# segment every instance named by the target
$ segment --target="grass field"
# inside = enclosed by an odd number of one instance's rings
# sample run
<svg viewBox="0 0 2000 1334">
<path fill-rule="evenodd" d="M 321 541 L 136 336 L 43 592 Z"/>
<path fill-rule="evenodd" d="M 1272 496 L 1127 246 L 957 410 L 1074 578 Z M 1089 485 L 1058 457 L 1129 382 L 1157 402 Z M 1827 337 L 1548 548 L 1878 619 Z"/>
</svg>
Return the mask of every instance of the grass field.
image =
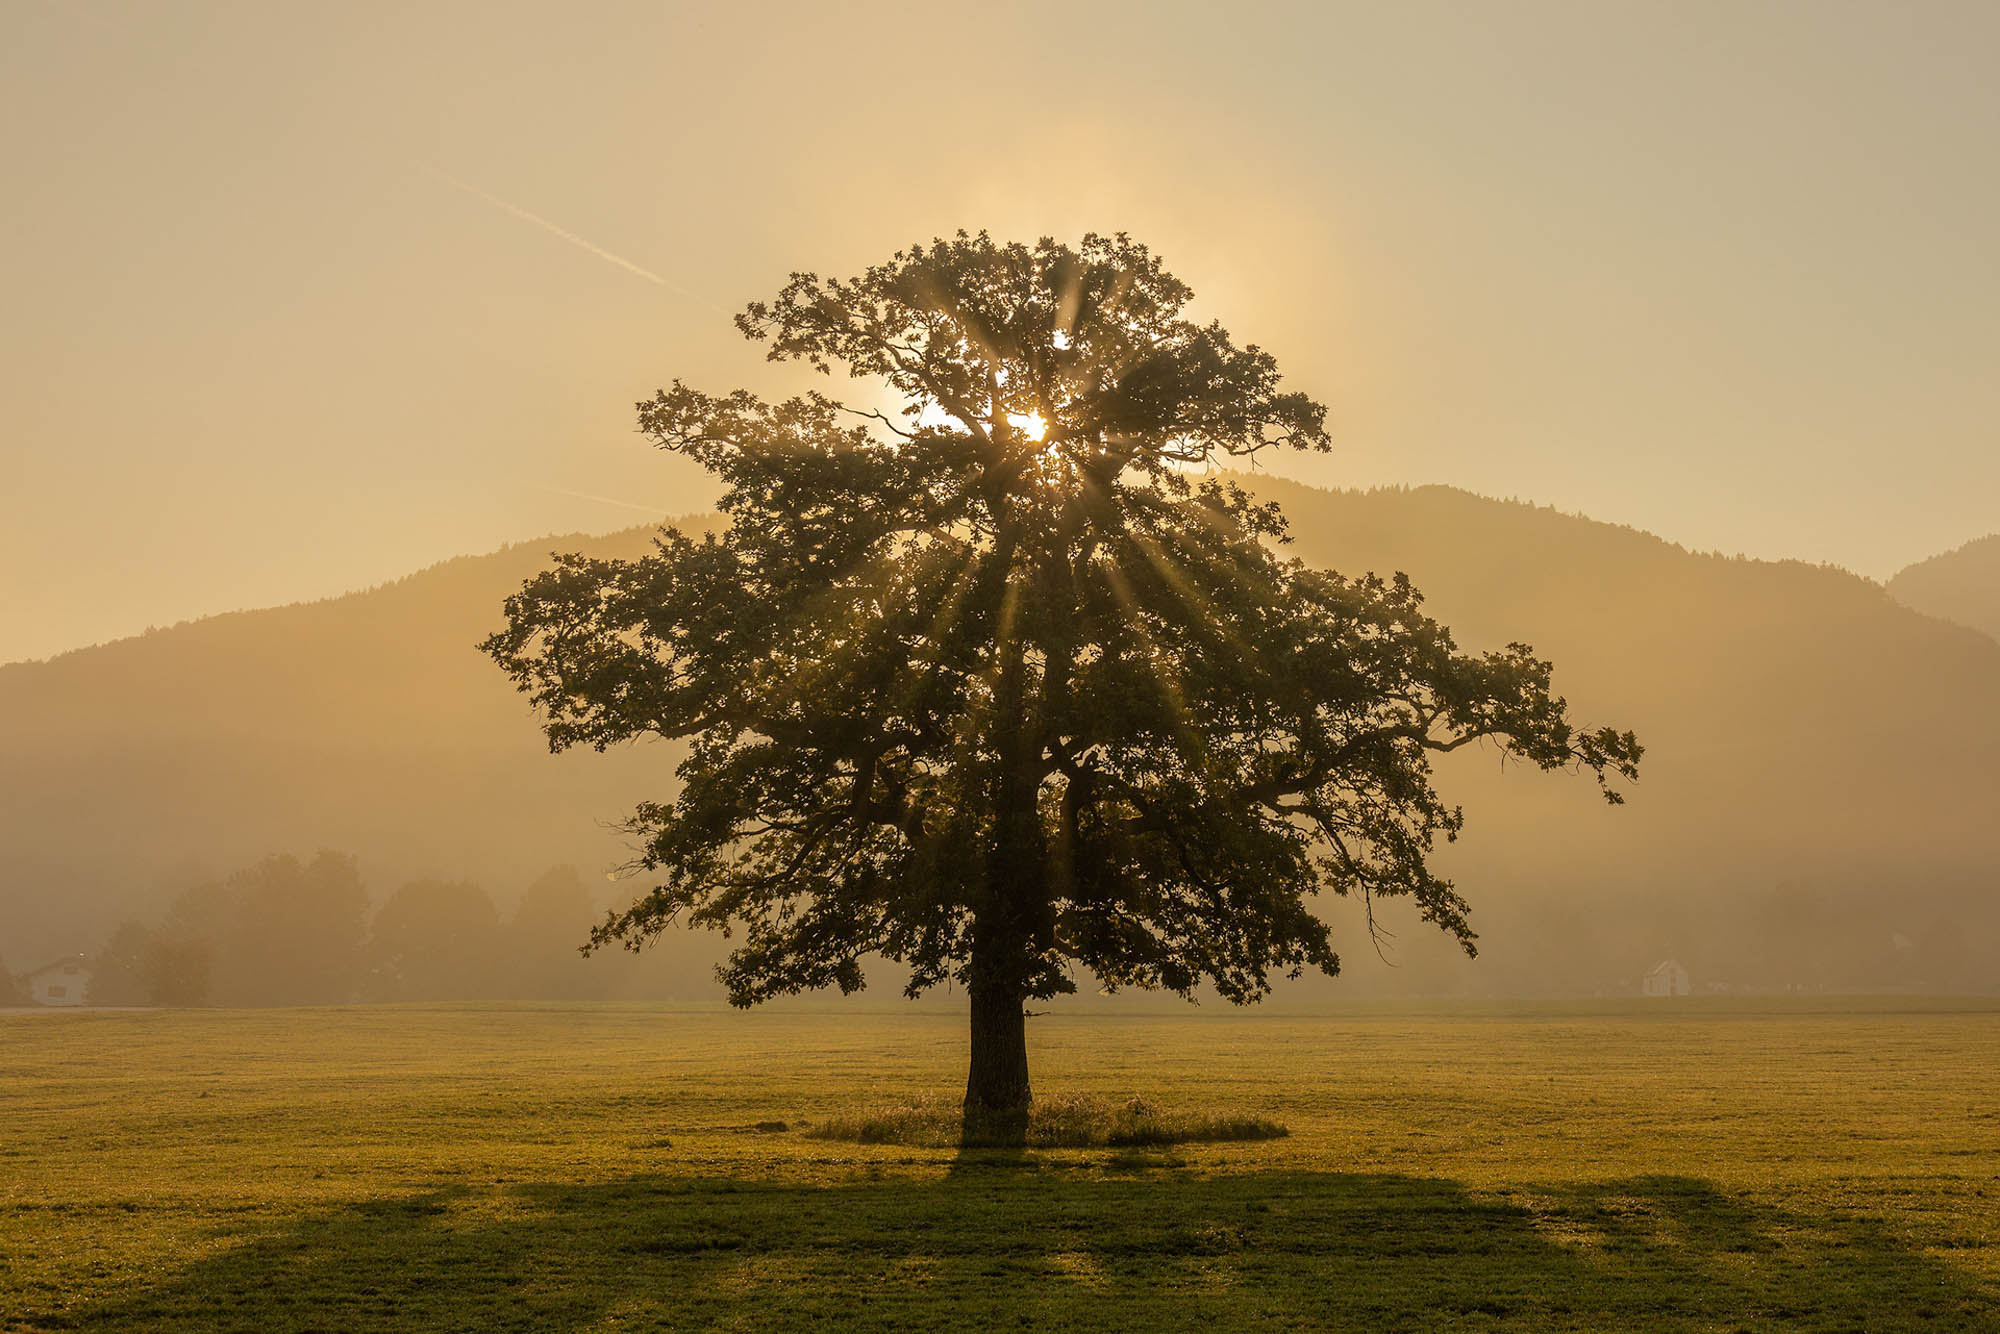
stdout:
<svg viewBox="0 0 2000 1334">
<path fill-rule="evenodd" d="M 911 1329 L 2000 1330 L 2000 1006 L 1914 1001 L 1286 1012 L 1064 1014 L 1031 1021 L 1038 1088 L 1283 1122 L 1287 1138 L 1142 1150 L 928 1150 L 815 1140 L 799 1127 L 961 1081 L 962 1021 L 946 1013 L 853 1008 L 752 1013 L 626 1008 L 0 1014 L 0 1328 L 37 1329 Z"/>
</svg>

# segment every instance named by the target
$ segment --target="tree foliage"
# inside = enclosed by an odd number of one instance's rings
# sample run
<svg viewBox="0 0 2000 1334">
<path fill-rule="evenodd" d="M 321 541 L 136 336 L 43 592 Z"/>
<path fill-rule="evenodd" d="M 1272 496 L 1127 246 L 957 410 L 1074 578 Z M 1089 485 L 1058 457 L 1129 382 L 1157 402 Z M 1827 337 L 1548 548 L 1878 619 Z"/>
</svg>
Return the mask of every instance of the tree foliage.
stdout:
<svg viewBox="0 0 2000 1334">
<path fill-rule="evenodd" d="M 371 972 L 370 995 L 389 1000 L 443 1000 L 493 995 L 500 990 L 497 967 L 502 941 L 499 914 L 485 889 L 464 881 L 418 880 L 401 886 L 384 901 L 373 921 L 369 945 Z"/>
<path fill-rule="evenodd" d="M 359 987 L 368 897 L 354 856 L 323 849 L 306 861 L 290 855 L 269 856 L 220 880 L 197 885 L 181 893 L 171 905 L 155 946 L 161 950 L 176 942 L 205 959 L 201 992 L 219 1006 L 341 1003 L 354 1000 Z M 188 1004 L 186 983 L 167 985 Z"/>
<path fill-rule="evenodd" d="M 158 930 L 136 921 L 125 921 L 116 928 L 92 962 L 86 997 L 88 1004 L 108 1006 L 198 1006 L 211 1003 L 217 954 L 211 939 L 189 932 L 183 919 L 177 919 Z"/>
<path fill-rule="evenodd" d="M 158 935 L 140 922 L 128 920 L 119 924 L 91 962 L 91 974 L 86 993 L 87 1004 L 103 1006 L 138 1006 L 155 1003 L 148 986 L 159 945 Z"/>
<path fill-rule="evenodd" d="M 775 404 L 741 391 L 715 397 L 677 382 L 637 408 L 645 436 L 716 474 L 727 529 L 701 537 L 664 530 L 652 555 L 631 562 L 566 556 L 507 601 L 508 626 L 482 645 L 543 712 L 552 749 L 666 736 L 688 745 L 677 794 L 639 806 L 630 823 L 655 887 L 596 931 L 595 942 L 636 945 L 679 921 L 737 934 L 723 977 L 737 1004 L 816 987 L 859 988 L 870 954 L 905 965 L 911 995 L 952 979 L 1010 1005 L 1073 990 L 1081 970 L 1102 982 L 1256 999 L 1277 975 L 1340 966 L 1315 895 L 1402 896 L 1472 950 L 1467 902 L 1428 862 L 1463 819 L 1432 786 L 1433 757 L 1480 742 L 1541 768 L 1578 767 L 1606 780 L 1635 777 L 1640 748 L 1630 733 L 1576 727 L 1530 648 L 1464 654 L 1404 577 L 1343 577 L 1284 558 L 1285 519 L 1215 468 L 1275 450 L 1327 450 L 1323 408 L 1283 388 L 1272 356 L 1186 314 L 1191 291 L 1125 235 L 1026 246 L 959 234 L 840 281 L 802 273 L 736 322 L 771 355 L 873 382 L 858 408 L 816 392 Z"/>
</svg>

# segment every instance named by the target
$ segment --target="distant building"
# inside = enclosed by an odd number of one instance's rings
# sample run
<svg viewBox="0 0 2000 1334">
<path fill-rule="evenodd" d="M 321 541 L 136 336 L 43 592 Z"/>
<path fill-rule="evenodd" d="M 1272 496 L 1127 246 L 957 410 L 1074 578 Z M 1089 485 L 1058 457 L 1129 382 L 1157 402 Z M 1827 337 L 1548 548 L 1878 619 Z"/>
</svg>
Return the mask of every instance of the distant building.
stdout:
<svg viewBox="0 0 2000 1334">
<path fill-rule="evenodd" d="M 83 1004 L 91 975 L 91 970 L 83 955 L 75 955 L 56 961 L 23 976 L 21 982 L 32 1003 L 51 1006 L 74 1006 Z"/>
<path fill-rule="evenodd" d="M 1690 994 L 1690 982 L 1687 970 L 1675 960 L 1669 959 L 1658 964 L 1641 979 L 1641 991 L 1644 996 L 1652 997 L 1685 996 Z"/>
</svg>

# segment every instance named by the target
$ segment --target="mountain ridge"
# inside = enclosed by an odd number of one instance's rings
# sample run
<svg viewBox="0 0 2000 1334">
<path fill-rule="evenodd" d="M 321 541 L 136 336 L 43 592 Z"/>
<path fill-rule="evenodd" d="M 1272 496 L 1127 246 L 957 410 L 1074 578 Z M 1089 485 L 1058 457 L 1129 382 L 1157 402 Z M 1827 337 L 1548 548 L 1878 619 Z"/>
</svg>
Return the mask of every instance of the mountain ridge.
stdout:
<svg viewBox="0 0 2000 1334">
<path fill-rule="evenodd" d="M 1965 543 L 1959 547 L 1903 568 L 1886 585 L 1901 602 L 1925 613 L 1973 628 L 2000 642 L 2000 532 Z"/>
<path fill-rule="evenodd" d="M 103 640 L 65 648 L 45 656 L 0 661 L 0 674 L 14 668 L 50 664 L 81 654 L 156 637 L 213 621 L 321 606 L 388 591 L 463 564 L 504 558 L 531 549 L 539 552 L 580 550 L 606 544 L 621 548 L 659 530 L 658 524 L 607 530 L 573 530 L 507 542 L 490 551 L 449 556 L 394 577 L 348 590 L 285 602 L 205 613 Z M 1517 496 L 1493 496 L 1445 483 L 1386 484 L 1353 488 L 1319 487 L 1270 474 L 1243 475 L 1242 480 L 1251 487 L 1274 485 L 1325 493 L 1365 496 L 1430 493 L 1448 494 L 1496 506 L 1517 508 L 1649 539 L 1688 557 L 1838 572 L 1862 582 L 1893 589 L 1896 579 L 1990 544 L 2000 555 L 2000 533 L 1971 540 L 1956 548 L 1908 565 L 1888 580 L 1876 580 L 1833 562 L 1791 557 L 1759 557 L 1690 545 L 1632 524 L 1600 519 L 1585 513 Z M 710 510 L 664 516 L 665 524 L 706 526 L 718 517 Z M 1919 608 L 1898 597 L 1913 609 L 1957 624 L 1956 617 Z"/>
<path fill-rule="evenodd" d="M 1972 834 L 2000 799 L 2000 643 L 1902 606 L 1882 585 L 1837 567 L 1698 552 L 1639 529 L 1439 486 L 1334 492 L 1263 476 L 1246 480 L 1292 520 L 1291 555 L 1346 572 L 1405 570 L 1462 644 L 1478 650 L 1524 640 L 1552 662 L 1581 722 L 1635 728 L 1650 752 L 1630 805 L 1611 812 L 1568 776 L 1495 772 L 1490 753 L 1456 756 L 1441 769 L 1446 797 L 1467 807 L 1467 833 L 1439 862 L 1462 882 L 1487 941 L 1482 961 L 1463 965 L 1387 904 L 1402 967 L 1377 985 L 1436 990 L 1527 987 L 1552 972 L 1568 990 L 1613 987 L 1669 953 L 1728 985 L 1762 967 L 1730 936 L 1785 937 L 1781 887 L 1799 887 L 1810 905 L 1839 904 L 1840 937 L 1917 938 L 1946 918 L 1977 940 L 2000 883 L 2000 860 Z M 277 853 L 332 847 L 358 854 L 380 892 L 417 875 L 478 879 L 503 898 L 556 861 L 605 872 L 630 856 L 612 825 L 638 800 L 671 787 L 671 749 L 657 744 L 551 756 L 525 703 L 473 646 L 501 623 L 500 601 L 559 549 L 628 557 L 646 549 L 653 526 L 552 536 L 448 560 L 349 595 L 204 618 L 0 670 L 0 749 L 21 760 L 0 782 L 0 951 L 7 958 L 90 948 L 122 916 L 145 916 L 178 886 Z M 695 973 L 716 953 L 713 939 L 689 937 L 665 947 Z M 1372 970 L 1349 922 L 1347 956 Z M 1879 959 L 1882 985 L 1912 983 Z"/>
</svg>

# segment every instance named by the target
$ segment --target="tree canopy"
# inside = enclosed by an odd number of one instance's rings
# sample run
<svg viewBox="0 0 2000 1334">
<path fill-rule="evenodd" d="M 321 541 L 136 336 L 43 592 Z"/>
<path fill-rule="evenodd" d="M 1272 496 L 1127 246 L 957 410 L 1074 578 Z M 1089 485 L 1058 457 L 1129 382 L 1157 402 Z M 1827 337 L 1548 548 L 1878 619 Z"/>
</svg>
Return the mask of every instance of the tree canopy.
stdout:
<svg viewBox="0 0 2000 1334">
<path fill-rule="evenodd" d="M 1080 978 L 1189 993 L 1204 983 L 1238 1003 L 1264 995 L 1276 976 L 1340 968 L 1316 895 L 1410 898 L 1424 917 L 1474 950 L 1467 902 L 1429 858 L 1463 823 L 1432 785 L 1434 756 L 1483 742 L 1536 767 L 1588 770 L 1614 803 L 1642 754 L 1632 733 L 1578 727 L 1528 646 L 1465 654 L 1404 577 L 1343 576 L 1284 558 L 1285 518 L 1220 470 L 1272 450 L 1327 450 L 1323 407 L 1283 388 L 1272 356 L 1186 314 L 1192 291 L 1126 235 L 1023 246 L 959 233 L 839 281 L 804 272 L 736 320 L 771 355 L 873 383 L 855 406 L 816 392 L 774 404 L 741 390 L 716 397 L 677 382 L 637 408 L 643 433 L 719 477 L 726 528 L 699 537 L 665 529 L 652 555 L 630 562 L 565 556 L 507 600 L 507 626 L 482 645 L 542 711 L 552 749 L 666 736 L 687 744 L 677 793 L 640 805 L 629 822 L 654 887 L 595 931 L 594 943 L 638 945 L 676 922 L 720 928 L 739 939 L 722 976 L 738 1005 L 815 987 L 860 988 L 871 955 L 904 965 L 910 994 L 955 981 L 973 1002 L 968 1110 L 1017 1111 L 1029 1098 L 1022 1005 L 1075 989 Z"/>
</svg>

